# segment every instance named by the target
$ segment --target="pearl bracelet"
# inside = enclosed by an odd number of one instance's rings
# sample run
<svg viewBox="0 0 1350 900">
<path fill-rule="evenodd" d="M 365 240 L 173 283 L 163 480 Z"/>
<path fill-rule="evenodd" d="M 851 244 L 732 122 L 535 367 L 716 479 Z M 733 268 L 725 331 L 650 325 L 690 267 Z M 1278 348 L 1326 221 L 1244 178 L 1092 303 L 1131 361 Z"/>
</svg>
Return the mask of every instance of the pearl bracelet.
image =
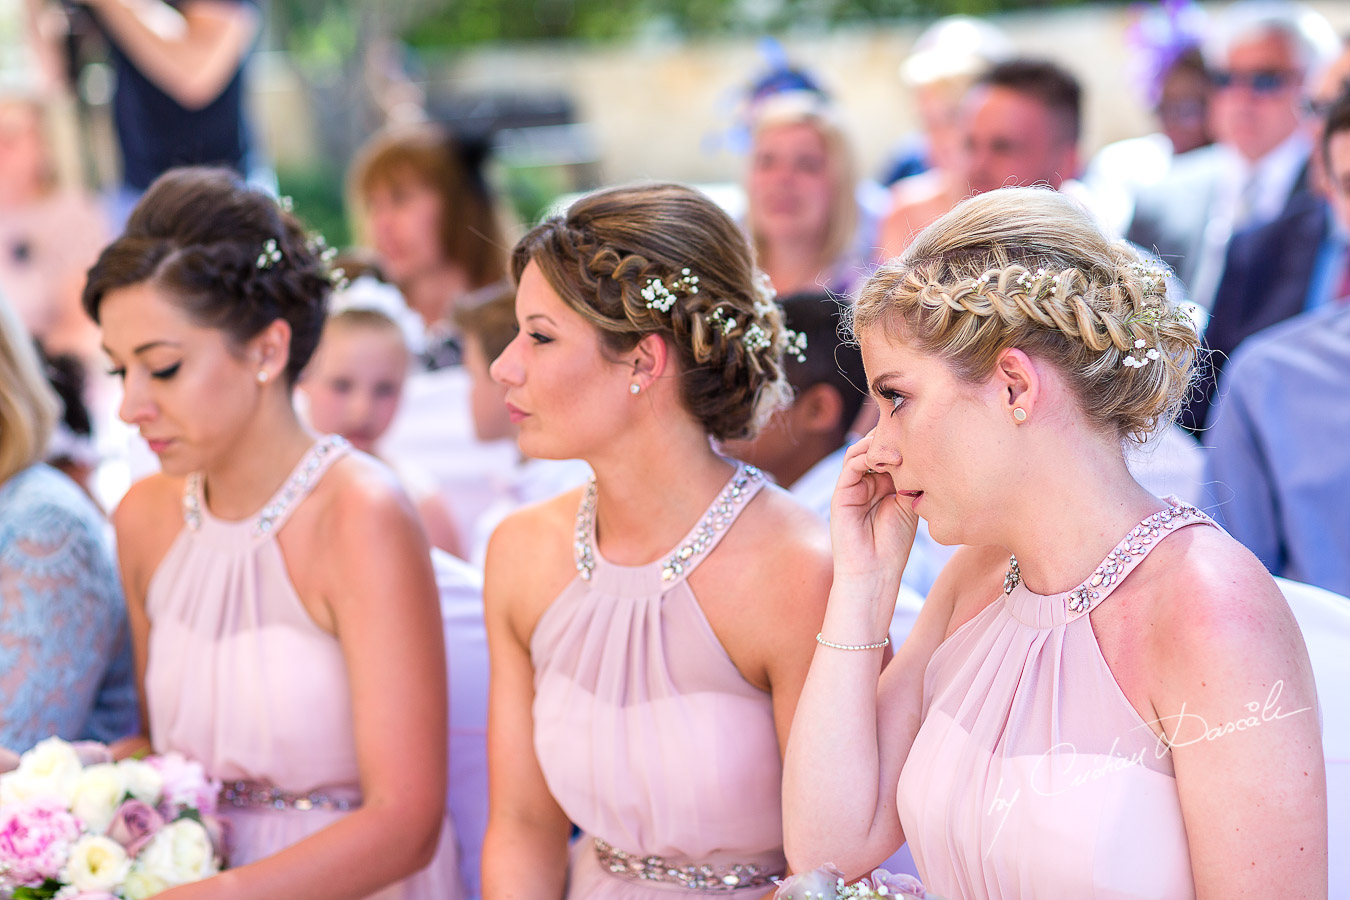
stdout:
<svg viewBox="0 0 1350 900">
<path fill-rule="evenodd" d="M 816 637 L 817 642 L 825 646 L 840 650 L 859 651 L 883 648 L 891 642 L 888 635 L 879 642 L 859 645 L 849 645 L 836 643 L 823 638 L 823 633 L 818 633 Z"/>
</svg>

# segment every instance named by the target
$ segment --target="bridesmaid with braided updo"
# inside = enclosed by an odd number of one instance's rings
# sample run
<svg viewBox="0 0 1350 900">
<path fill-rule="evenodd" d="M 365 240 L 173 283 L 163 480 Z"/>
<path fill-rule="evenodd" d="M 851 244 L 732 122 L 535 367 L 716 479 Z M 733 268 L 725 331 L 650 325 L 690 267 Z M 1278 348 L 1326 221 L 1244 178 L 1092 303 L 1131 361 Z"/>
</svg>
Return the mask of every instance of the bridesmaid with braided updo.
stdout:
<svg viewBox="0 0 1350 900">
<path fill-rule="evenodd" d="M 788 340 L 779 310 L 754 268 L 747 240 L 728 216 L 700 192 L 676 185 L 652 185 L 593 193 L 529 232 L 512 251 L 520 333 L 491 366 L 530 458 L 583 458 L 595 473 L 590 485 L 512 515 L 496 529 L 487 552 L 485 600 L 491 667 L 489 732 L 490 815 L 483 860 L 484 894 L 491 898 L 668 898 L 681 895 L 764 896 L 785 872 L 781 823 L 781 755 L 830 586 L 828 537 L 812 514 L 752 467 L 719 457 L 710 442 L 751 435 L 788 397 L 781 359 Z M 568 848 L 573 822 L 582 833 Z"/>
<path fill-rule="evenodd" d="M 169 900 L 306 897 L 453 900 L 461 896 L 454 835 L 445 814 L 446 668 L 436 584 L 416 513 L 387 468 L 334 436 L 314 436 L 301 425 L 291 402 L 293 384 L 319 341 L 330 284 L 325 264 L 293 215 L 225 170 L 179 169 L 157 179 L 90 272 L 83 299 L 124 388 L 120 416 L 141 431 L 163 470 L 133 486 L 114 514 L 146 734 L 113 748 L 121 756 L 146 748 L 183 753 L 225 784 L 220 810 L 231 826 L 229 870 L 158 895 Z"/>
<path fill-rule="evenodd" d="M 1275 583 L 1258 561 L 1195 508 L 1148 494 L 1128 473 L 1122 448 L 1170 424 L 1187 388 L 1198 336 L 1168 294 L 1167 273 L 1125 244 L 1111 242 L 1086 212 L 1054 191 L 1017 188 L 989 192 L 959 204 L 867 283 L 852 315 L 872 394 L 882 408 L 881 423 L 850 450 L 832 502 L 834 579 L 818 650 L 799 704 L 785 764 L 785 830 L 789 862 L 798 869 L 830 862 L 856 877 L 907 840 L 927 889 L 964 900 L 1239 897 L 1271 892 L 1302 899 L 1328 896 L 1326 780 L 1312 672 L 1300 631 Z M 883 671 L 880 652 L 861 649 L 885 635 L 919 516 L 941 544 L 963 544 L 943 570 L 908 638 Z"/>
</svg>

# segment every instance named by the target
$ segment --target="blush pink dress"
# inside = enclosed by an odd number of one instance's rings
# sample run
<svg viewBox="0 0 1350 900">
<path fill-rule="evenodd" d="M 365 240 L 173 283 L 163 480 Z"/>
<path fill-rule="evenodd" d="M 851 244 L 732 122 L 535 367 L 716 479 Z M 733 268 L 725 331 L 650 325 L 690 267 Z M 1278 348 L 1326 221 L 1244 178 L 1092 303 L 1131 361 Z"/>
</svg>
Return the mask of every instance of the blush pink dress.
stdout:
<svg viewBox="0 0 1350 900">
<path fill-rule="evenodd" d="M 150 628 L 145 685 L 154 752 L 177 751 L 202 763 L 208 774 L 226 783 L 220 812 L 232 825 L 231 866 L 244 865 L 280 851 L 342 818 L 361 803 L 347 670 L 338 640 L 311 620 L 292 584 L 276 535 L 329 467 L 350 448 L 342 438 L 330 436 L 316 442 L 278 493 L 254 518 L 225 522 L 210 514 L 199 476 L 189 476 L 183 502 L 185 525 L 151 579 L 145 599 Z M 461 894 L 453 828 L 446 819 L 435 861 L 415 875 L 374 895 L 382 900 L 457 900 Z"/>
<path fill-rule="evenodd" d="M 1089 618 L 1160 541 L 1179 528 L 1212 522 L 1192 506 L 1174 505 L 1145 519 L 1122 540 L 1086 583 L 1064 595 L 1040 596 L 1026 589 L 1014 564 L 1005 583 L 1006 594 L 956 631 L 935 651 L 925 674 L 922 725 L 900 776 L 897 799 L 901 823 L 925 887 L 945 897 L 967 900 L 1118 900 L 1124 898 L 1191 900 L 1195 896 L 1187 843 L 1170 751 L 1127 700 L 1105 662 Z"/>
<path fill-rule="evenodd" d="M 567 897 L 636 899 L 715 894 L 758 897 L 772 888 L 771 878 L 784 873 L 781 814 L 781 762 L 770 696 L 744 679 L 715 635 L 686 579 L 712 551 L 765 482 L 760 471 L 742 464 L 686 539 L 659 561 L 638 568 L 611 564 L 596 549 L 594 481 L 583 499 L 576 526 L 577 576 L 542 615 L 529 643 L 535 671 L 534 742 L 538 760 L 553 797 L 583 833 L 572 849 Z"/>
</svg>

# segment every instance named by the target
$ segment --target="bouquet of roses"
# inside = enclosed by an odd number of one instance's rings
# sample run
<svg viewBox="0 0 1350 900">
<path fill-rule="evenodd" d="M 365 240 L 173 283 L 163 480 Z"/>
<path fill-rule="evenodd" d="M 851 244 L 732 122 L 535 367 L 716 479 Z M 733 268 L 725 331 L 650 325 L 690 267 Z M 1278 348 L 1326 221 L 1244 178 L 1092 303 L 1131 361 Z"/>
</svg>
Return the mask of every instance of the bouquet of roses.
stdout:
<svg viewBox="0 0 1350 900">
<path fill-rule="evenodd" d="M 830 864 L 805 873 L 792 876 L 780 882 L 774 900 L 942 900 L 942 898 L 926 890 L 918 879 L 906 874 L 894 874 L 879 868 L 873 871 L 871 876 L 849 884 L 843 874 Z"/>
<path fill-rule="evenodd" d="M 84 745 L 81 750 L 58 738 L 48 738 L 21 756 L 17 769 L 0 776 L 0 897 L 22 900 L 115 900 L 140 900 L 175 886 L 201 880 L 219 871 L 224 862 L 225 823 L 215 816 L 220 784 L 207 778 L 201 766 L 175 753 L 114 762 L 102 745 Z"/>
</svg>

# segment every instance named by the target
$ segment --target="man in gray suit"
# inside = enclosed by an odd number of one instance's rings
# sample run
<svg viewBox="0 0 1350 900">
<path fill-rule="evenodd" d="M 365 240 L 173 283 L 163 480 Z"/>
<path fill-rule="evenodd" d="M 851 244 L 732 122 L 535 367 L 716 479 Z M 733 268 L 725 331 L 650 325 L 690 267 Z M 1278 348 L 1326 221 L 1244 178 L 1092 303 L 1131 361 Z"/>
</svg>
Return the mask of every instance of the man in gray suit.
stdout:
<svg viewBox="0 0 1350 900">
<path fill-rule="evenodd" d="M 1291 200 L 1307 192 L 1311 139 L 1302 126 L 1301 111 L 1306 80 L 1334 56 L 1339 46 L 1333 29 L 1321 16 L 1293 2 L 1240 2 L 1225 10 L 1204 49 L 1215 89 L 1211 105 L 1211 120 L 1218 143 L 1176 157 L 1170 175 L 1139 194 L 1127 238 L 1159 254 L 1189 287 L 1191 300 L 1208 310 L 1223 273 L 1226 249 L 1233 232 L 1273 220 L 1286 210 Z"/>
</svg>

